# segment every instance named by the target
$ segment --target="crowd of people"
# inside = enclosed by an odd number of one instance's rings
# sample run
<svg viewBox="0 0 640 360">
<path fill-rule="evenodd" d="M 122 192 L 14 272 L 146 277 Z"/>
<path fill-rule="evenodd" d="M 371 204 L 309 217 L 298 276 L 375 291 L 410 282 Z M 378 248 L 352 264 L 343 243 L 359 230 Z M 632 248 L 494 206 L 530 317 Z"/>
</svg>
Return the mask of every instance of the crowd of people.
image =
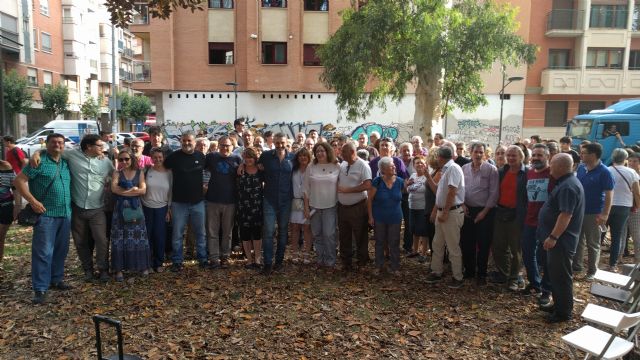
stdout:
<svg viewBox="0 0 640 360">
<path fill-rule="evenodd" d="M 316 130 L 290 139 L 282 133 L 254 135 L 238 118 L 233 132 L 214 140 L 189 132 L 181 135 L 181 148 L 173 152 L 164 142 L 160 128 L 149 128 L 150 143 L 135 139 L 123 149 L 114 147 L 110 133 L 84 135 L 77 150 L 64 150 L 64 136 L 49 134 L 45 149 L 27 159 L 12 152 L 12 137 L 5 137 L 7 161 L 0 162 L 0 241 L 20 208 L 20 196 L 40 215 L 33 232 L 32 265 L 33 303 L 44 303 L 49 289 L 69 290 L 70 286 L 64 279 L 64 264 L 71 234 L 87 281 L 123 281 L 126 274 L 162 272 L 167 262 L 176 274 L 183 270 L 185 242 L 201 269 L 228 269 L 236 236 L 246 259 L 244 266 L 268 276 L 283 269 L 286 259 L 324 271 L 368 271 L 379 277 L 385 272 L 401 277 L 401 262 L 413 259 L 428 266 L 427 284 L 442 282 L 450 266 L 449 288 L 459 288 L 473 281 L 479 287 L 491 282 L 537 298 L 541 309 L 549 312 L 552 323 L 572 318 L 574 277 L 592 280 L 598 267 L 603 233 L 610 229 L 611 244 L 608 270 L 615 271 L 622 255 L 628 252 L 627 237 L 632 239 L 636 262 L 640 261 L 640 216 L 636 210 L 640 200 L 640 148 L 618 148 L 613 152 L 611 167 L 603 165 L 601 144 L 584 142 L 577 151 L 571 148 L 571 139 L 543 140 L 538 136 L 493 150 L 483 142 L 451 142 L 438 133 L 425 144 L 419 135 L 399 145 L 377 133 L 358 135 L 357 142 L 344 136 L 326 140 Z M 369 253 L 369 234 L 372 230 L 374 245 L 373 267 Z M 496 270 L 489 273 L 490 255 Z"/>
</svg>

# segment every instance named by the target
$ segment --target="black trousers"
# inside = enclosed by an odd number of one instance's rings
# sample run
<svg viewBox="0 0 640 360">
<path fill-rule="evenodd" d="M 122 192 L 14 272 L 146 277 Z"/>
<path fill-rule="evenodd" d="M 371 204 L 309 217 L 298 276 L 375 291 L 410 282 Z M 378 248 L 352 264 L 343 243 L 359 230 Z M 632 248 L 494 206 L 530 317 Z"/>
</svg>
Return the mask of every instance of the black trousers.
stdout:
<svg viewBox="0 0 640 360">
<path fill-rule="evenodd" d="M 573 308 L 573 289 L 572 266 L 572 260 L 575 253 L 569 251 L 558 242 L 555 247 L 547 251 L 547 264 L 552 290 L 552 294 L 554 301 L 554 315 L 561 317 L 571 317 Z"/>
<path fill-rule="evenodd" d="M 464 224 L 461 230 L 461 247 L 463 260 L 464 276 L 470 278 L 477 276 L 482 277 L 487 277 L 487 267 L 489 254 L 491 246 L 492 231 L 494 220 L 494 211 L 490 210 L 482 221 L 474 224 L 474 218 L 485 208 L 481 207 L 468 207 L 468 216 L 465 216 Z"/>
</svg>

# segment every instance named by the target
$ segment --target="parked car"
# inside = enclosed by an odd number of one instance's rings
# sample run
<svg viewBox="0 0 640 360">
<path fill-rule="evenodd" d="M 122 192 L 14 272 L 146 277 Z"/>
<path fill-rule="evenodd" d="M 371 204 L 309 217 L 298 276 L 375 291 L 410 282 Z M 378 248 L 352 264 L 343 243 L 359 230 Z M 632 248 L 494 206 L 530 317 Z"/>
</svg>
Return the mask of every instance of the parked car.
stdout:
<svg viewBox="0 0 640 360">
<path fill-rule="evenodd" d="M 22 150 L 30 157 L 33 152 L 44 149 L 40 141 L 41 139 L 46 142 L 46 136 L 37 136 L 34 138 L 20 141 L 16 143 L 16 146 Z M 78 145 L 74 141 L 66 137 L 65 138 L 65 149 L 73 149 Z"/>
<path fill-rule="evenodd" d="M 133 139 L 137 137 L 131 133 L 116 133 L 115 136 L 117 143 L 120 145 L 124 144 L 125 139 L 128 138 Z"/>
<path fill-rule="evenodd" d="M 137 137 L 141 139 L 146 142 L 150 141 L 150 138 L 148 133 L 144 132 L 133 132 L 132 134 Z"/>
</svg>

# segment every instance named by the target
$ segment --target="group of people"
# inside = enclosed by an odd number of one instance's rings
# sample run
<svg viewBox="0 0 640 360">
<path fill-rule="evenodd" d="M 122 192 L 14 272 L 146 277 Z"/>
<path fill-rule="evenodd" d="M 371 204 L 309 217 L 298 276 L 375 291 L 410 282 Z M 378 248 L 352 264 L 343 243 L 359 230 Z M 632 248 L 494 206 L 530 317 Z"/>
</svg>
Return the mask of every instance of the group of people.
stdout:
<svg viewBox="0 0 640 360">
<path fill-rule="evenodd" d="M 640 200 L 638 149 L 615 149 L 610 168 L 601 163 L 602 149 L 598 143 L 582 143 L 579 153 L 571 149 L 571 138 L 543 141 L 536 135 L 518 144 L 497 147 L 494 154 L 485 143 L 453 143 L 437 133 L 426 145 L 418 135 L 400 145 L 375 133 L 358 135 L 357 142 L 341 136 L 328 141 L 315 131 L 289 139 L 283 133 L 254 136 L 238 118 L 234 131 L 213 141 L 189 132 L 182 134 L 180 149 L 173 151 L 164 142 L 160 128 L 149 128 L 149 144 L 137 139 L 121 150 L 111 145 L 110 133 L 84 135 L 78 150 L 64 150 L 64 136 L 52 133 L 47 139 L 45 150 L 15 164 L 0 163 L 0 236 L 14 219 L 21 195 L 40 216 L 33 231 L 32 269 L 33 303 L 44 303 L 48 289 L 69 289 L 62 276 L 71 232 L 87 281 L 123 281 L 126 272 L 163 272 L 166 245 L 169 241 L 171 272 L 183 270 L 185 229 L 194 240 L 196 261 L 202 269 L 228 268 L 234 231 L 238 235 L 246 258 L 245 267 L 259 269 L 265 276 L 282 269 L 286 256 L 307 265 L 314 260 L 318 269 L 365 269 L 369 263 L 369 233 L 372 228 L 375 244 L 373 273 L 380 276 L 386 269 L 395 276 L 400 276 L 401 246 L 406 256 L 425 263 L 431 255 L 427 283 L 442 282 L 448 260 L 453 277 L 447 286 L 459 289 L 467 278 L 482 286 L 490 281 L 538 298 L 542 310 L 551 311 L 550 322 L 571 319 L 573 305 L 572 278 L 583 270 L 584 247 L 587 251 L 586 280 L 593 279 L 599 263 L 602 230 L 611 227 L 610 270 L 615 271 L 629 234 L 633 240 L 637 262 L 640 258 L 640 219 L 635 209 Z M 496 271 L 487 272 L 491 253 Z M 520 271 L 526 269 L 527 287 Z"/>
</svg>

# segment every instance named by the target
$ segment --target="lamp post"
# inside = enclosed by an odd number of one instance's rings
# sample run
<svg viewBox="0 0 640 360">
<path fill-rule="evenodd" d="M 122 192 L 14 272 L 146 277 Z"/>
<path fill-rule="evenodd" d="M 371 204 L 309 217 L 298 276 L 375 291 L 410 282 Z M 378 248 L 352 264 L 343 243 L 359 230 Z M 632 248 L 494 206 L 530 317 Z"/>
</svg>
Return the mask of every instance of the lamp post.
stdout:
<svg viewBox="0 0 640 360">
<path fill-rule="evenodd" d="M 236 82 L 226 82 L 225 85 L 229 86 L 233 86 L 234 94 L 234 121 L 238 118 L 237 115 L 237 86 L 240 85 Z"/>
<path fill-rule="evenodd" d="M 509 84 L 515 81 L 520 81 L 524 79 L 524 78 L 520 76 L 516 76 L 507 78 L 505 70 L 503 65 L 502 72 L 502 87 L 500 91 L 500 98 L 501 102 L 500 107 L 499 128 L 499 132 L 498 147 L 501 143 L 502 138 L 503 116 L 504 91 Z"/>
</svg>

